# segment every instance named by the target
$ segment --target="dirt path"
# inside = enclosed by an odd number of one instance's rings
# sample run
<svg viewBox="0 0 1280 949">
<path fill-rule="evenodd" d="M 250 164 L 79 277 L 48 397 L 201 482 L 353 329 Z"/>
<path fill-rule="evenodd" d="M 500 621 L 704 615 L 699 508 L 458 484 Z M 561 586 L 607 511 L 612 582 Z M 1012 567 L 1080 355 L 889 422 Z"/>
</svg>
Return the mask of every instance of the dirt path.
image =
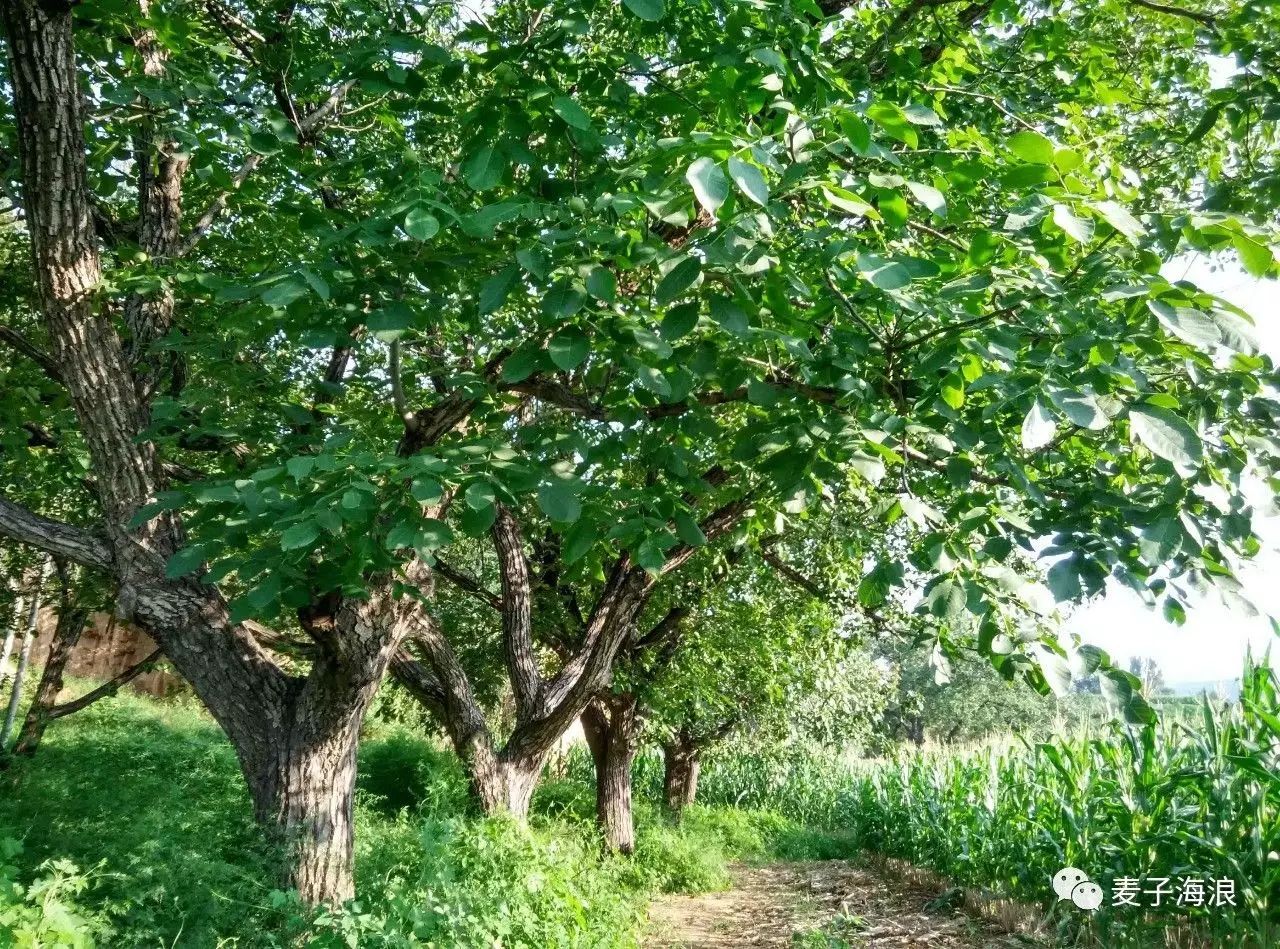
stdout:
<svg viewBox="0 0 1280 949">
<path fill-rule="evenodd" d="M 761 867 L 731 866 L 734 886 L 726 892 L 660 898 L 650 909 L 650 934 L 644 943 L 645 949 L 722 949 L 769 949 L 798 946 L 827 946 L 823 940 L 798 941 L 798 934 L 820 930 L 836 935 L 851 947 L 934 947 L 938 949 L 976 949 L 995 946 L 1026 946 L 1025 942 L 955 909 L 925 907 L 937 896 L 901 879 L 891 879 L 849 861 L 778 863 Z"/>
</svg>

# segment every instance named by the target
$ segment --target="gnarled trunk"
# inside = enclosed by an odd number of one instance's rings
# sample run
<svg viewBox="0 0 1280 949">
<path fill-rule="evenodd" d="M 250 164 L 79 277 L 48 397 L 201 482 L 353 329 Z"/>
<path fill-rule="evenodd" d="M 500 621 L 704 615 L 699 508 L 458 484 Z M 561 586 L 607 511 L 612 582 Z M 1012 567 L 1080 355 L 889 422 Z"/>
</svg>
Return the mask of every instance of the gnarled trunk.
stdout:
<svg viewBox="0 0 1280 949">
<path fill-rule="evenodd" d="M 630 855 L 635 850 L 635 834 L 632 803 L 632 769 L 639 745 L 639 728 L 638 704 L 634 696 L 628 692 L 596 698 L 582 714 L 582 724 L 596 769 L 596 811 L 597 821 L 605 846 L 611 851 Z"/>
<path fill-rule="evenodd" d="M 663 746 L 664 760 L 664 803 L 669 812 L 679 821 L 684 808 L 694 802 L 696 798 L 700 768 L 700 750 L 687 731 L 683 730 Z"/>
<path fill-rule="evenodd" d="M 364 710 L 354 706 L 326 729 L 298 719 L 288 738 L 281 742 L 260 772 L 248 776 L 256 819 L 285 850 L 285 886 L 297 890 L 307 905 L 340 903 L 354 896 L 353 857 L 354 852 L 353 801 L 356 772 L 357 737 Z"/>
</svg>

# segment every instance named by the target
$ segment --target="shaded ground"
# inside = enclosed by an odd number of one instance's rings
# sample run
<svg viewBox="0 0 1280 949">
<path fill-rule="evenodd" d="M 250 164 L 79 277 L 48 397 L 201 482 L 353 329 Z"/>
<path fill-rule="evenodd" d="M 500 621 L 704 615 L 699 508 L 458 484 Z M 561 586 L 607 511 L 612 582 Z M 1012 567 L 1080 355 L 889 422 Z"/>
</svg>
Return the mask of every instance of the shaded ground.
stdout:
<svg viewBox="0 0 1280 949">
<path fill-rule="evenodd" d="M 853 947 L 930 947 L 952 949 L 1027 945 L 1027 941 L 941 903 L 935 890 L 925 890 L 904 878 L 896 878 L 848 861 L 778 863 L 759 867 L 732 865 L 733 889 L 697 896 L 668 896 L 655 901 L 650 910 L 650 934 L 645 943 L 646 949 L 674 949 L 688 947 L 763 949 L 777 947 L 843 945 L 838 941 L 827 942 L 815 935 L 818 931 L 829 933 Z"/>
</svg>

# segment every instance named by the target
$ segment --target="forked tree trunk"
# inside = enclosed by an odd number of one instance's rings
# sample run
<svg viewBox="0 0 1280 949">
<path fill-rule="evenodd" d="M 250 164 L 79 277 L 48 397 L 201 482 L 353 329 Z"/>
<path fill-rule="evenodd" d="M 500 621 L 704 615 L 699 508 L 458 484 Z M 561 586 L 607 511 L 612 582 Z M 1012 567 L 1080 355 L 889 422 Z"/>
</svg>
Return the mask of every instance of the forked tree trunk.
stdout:
<svg viewBox="0 0 1280 949">
<path fill-rule="evenodd" d="M 664 760 L 664 802 L 669 813 L 679 820 L 685 807 L 693 803 L 696 798 L 700 768 L 700 750 L 687 732 L 683 730 L 663 746 Z"/>
<path fill-rule="evenodd" d="M 627 692 L 597 698 L 583 712 L 582 723 L 596 769 L 596 812 L 597 822 L 606 848 L 616 853 L 631 854 L 635 848 L 635 833 L 632 802 L 632 769 L 639 746 L 639 728 L 638 704 L 634 696 Z"/>
<path fill-rule="evenodd" d="M 527 819 L 533 793 L 543 770 L 545 758 L 526 758 L 518 760 L 507 760 L 502 756 L 486 752 L 473 757 L 471 761 L 471 784 L 474 797 L 482 813 L 488 816 L 507 815 L 522 821 Z"/>
<path fill-rule="evenodd" d="M 64 601 L 63 608 L 60 612 L 39 685 L 20 732 L 14 754 L 31 755 L 36 750 L 56 706 L 57 698 L 62 689 L 65 669 L 73 650 L 80 639 L 89 617 L 89 609 L 71 606 Z"/>
</svg>

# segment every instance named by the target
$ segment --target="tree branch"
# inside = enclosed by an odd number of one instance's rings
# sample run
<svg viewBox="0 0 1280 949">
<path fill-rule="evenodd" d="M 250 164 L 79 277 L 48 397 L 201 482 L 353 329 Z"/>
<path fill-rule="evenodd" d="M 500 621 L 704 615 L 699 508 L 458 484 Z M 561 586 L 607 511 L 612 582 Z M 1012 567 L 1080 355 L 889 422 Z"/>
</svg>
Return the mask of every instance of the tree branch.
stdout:
<svg viewBox="0 0 1280 949">
<path fill-rule="evenodd" d="M 528 718 L 537 711 L 543 685 L 534 654 L 532 639 L 532 599 L 529 569 L 523 546 L 523 539 L 519 524 L 506 506 L 495 502 L 497 514 L 490 532 L 498 558 L 502 590 L 502 618 L 504 653 L 514 693 L 518 718 Z"/>
<path fill-rule="evenodd" d="M 151 669 L 162 657 L 162 650 L 157 648 L 142 660 L 118 674 L 110 680 L 77 699 L 56 706 L 48 712 L 48 720 L 52 721 L 78 712 L 104 698 L 115 695 L 118 690 Z"/>
<path fill-rule="evenodd" d="M 53 357 L 34 345 L 18 332 L 7 326 L 0 326 L 0 340 L 6 343 L 13 349 L 35 362 L 50 379 L 61 384 L 63 380 L 60 369 Z"/>
<path fill-rule="evenodd" d="M 0 534 L 45 552 L 55 557 L 64 558 L 80 565 L 97 569 L 109 569 L 113 563 L 113 557 L 106 542 L 84 529 L 42 517 L 0 496 Z"/>
</svg>

